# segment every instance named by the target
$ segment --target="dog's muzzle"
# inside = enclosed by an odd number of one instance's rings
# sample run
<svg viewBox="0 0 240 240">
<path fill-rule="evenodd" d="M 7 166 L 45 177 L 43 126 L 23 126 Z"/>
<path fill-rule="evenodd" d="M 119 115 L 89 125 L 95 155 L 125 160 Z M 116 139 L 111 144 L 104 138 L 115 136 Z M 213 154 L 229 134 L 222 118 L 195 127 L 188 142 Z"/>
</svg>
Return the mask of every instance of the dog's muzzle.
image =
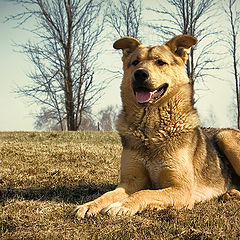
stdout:
<svg viewBox="0 0 240 240">
<path fill-rule="evenodd" d="M 136 97 L 137 102 L 141 104 L 146 103 L 151 103 L 155 101 L 164 95 L 168 86 L 168 84 L 164 84 L 159 87 L 160 88 L 154 89 L 153 89 L 148 80 L 149 80 L 149 74 L 147 70 L 140 68 L 141 69 L 137 69 L 133 74 L 133 80 L 132 84 L 134 93 Z"/>
</svg>

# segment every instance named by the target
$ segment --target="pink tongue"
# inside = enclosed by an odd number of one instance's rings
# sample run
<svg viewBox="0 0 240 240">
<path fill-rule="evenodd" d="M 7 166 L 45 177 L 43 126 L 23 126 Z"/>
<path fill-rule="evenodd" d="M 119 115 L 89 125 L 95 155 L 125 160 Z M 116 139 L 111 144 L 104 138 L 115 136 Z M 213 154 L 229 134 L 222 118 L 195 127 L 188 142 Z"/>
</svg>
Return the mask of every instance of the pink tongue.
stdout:
<svg viewBox="0 0 240 240">
<path fill-rule="evenodd" d="M 152 96 L 153 92 L 141 90 L 137 91 L 136 92 L 136 98 L 138 103 L 145 103 L 150 101 Z"/>
</svg>

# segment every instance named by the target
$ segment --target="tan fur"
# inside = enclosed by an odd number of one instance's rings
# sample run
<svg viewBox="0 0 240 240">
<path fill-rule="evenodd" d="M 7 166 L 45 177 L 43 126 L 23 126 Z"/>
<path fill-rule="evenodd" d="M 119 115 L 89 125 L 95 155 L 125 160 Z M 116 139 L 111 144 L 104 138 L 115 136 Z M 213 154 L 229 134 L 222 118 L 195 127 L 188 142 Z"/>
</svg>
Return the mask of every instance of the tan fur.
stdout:
<svg viewBox="0 0 240 240">
<path fill-rule="evenodd" d="M 149 47 L 143 46 L 137 39 L 125 37 L 115 42 L 113 47 L 123 50 L 123 65 L 124 75 L 121 87 L 123 109 L 119 116 L 117 128 L 122 139 L 123 149 L 121 160 L 121 171 L 120 182 L 117 188 L 113 191 L 106 193 L 94 201 L 78 206 L 74 212 L 80 218 L 93 215 L 99 212 L 115 215 L 132 215 L 145 209 L 161 209 L 171 206 L 176 208 L 193 207 L 194 203 L 207 200 L 225 193 L 229 191 L 228 195 L 240 195 L 238 191 L 232 189 L 240 186 L 240 131 L 228 129 L 201 129 L 198 115 L 193 106 L 193 92 L 184 68 L 190 49 L 197 42 L 195 38 L 185 35 L 175 37 L 162 46 Z M 136 93 L 143 93 L 145 99 L 137 101 Z M 148 92 L 151 93 L 151 98 L 146 97 Z"/>
</svg>

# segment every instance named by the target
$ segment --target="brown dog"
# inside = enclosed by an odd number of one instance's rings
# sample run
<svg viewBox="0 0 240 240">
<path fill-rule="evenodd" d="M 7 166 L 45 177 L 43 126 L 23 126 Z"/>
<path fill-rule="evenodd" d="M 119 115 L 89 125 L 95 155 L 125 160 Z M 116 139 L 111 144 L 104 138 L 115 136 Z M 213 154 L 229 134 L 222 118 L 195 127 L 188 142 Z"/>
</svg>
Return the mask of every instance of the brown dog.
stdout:
<svg viewBox="0 0 240 240">
<path fill-rule="evenodd" d="M 184 66 L 188 56 L 188 52 L 197 41 L 194 37 L 183 35 L 175 37 L 162 46 L 148 47 L 142 45 L 138 40 L 128 37 L 120 39 L 114 43 L 114 48 L 123 50 L 123 63 L 124 75 L 121 87 L 121 92 L 123 108 L 118 120 L 117 128 L 122 139 L 123 149 L 121 161 L 121 170 L 120 183 L 114 191 L 108 192 L 94 201 L 78 206 L 75 211 L 76 215 L 81 218 L 101 212 L 113 215 L 132 215 L 145 209 L 161 209 L 171 206 L 176 208 L 191 207 L 197 202 L 206 200 L 220 195 L 229 191 L 234 194 L 240 195 L 238 191 L 234 189 L 240 186 L 240 131 L 228 129 L 204 129 L 199 126 L 199 117 L 193 106 L 193 91 L 185 71 Z"/>
</svg>

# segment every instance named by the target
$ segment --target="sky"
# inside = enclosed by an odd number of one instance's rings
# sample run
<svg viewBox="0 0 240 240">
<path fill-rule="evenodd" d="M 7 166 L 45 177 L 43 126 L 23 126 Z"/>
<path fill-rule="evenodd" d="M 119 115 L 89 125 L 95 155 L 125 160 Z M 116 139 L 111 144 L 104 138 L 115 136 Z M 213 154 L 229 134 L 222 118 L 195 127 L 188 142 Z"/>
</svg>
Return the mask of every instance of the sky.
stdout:
<svg viewBox="0 0 240 240">
<path fill-rule="evenodd" d="M 25 42 L 31 39 L 31 35 L 25 31 L 15 28 L 13 22 L 3 23 L 6 16 L 16 13 L 18 7 L 3 0 L 0 0 L 0 69 L 1 74 L 0 83 L 0 131 L 34 131 L 34 118 L 33 116 L 40 107 L 35 105 L 30 105 L 26 98 L 19 97 L 14 91 L 17 89 L 17 86 L 22 86 L 28 83 L 26 75 L 31 67 L 31 63 L 29 63 L 24 55 L 15 51 L 16 49 L 13 45 L 14 42 L 20 43 Z M 199 91 L 199 100 L 196 106 L 202 118 L 205 122 L 208 122 L 210 112 L 213 112 L 216 117 L 216 121 L 214 122 L 214 126 L 219 127 L 231 127 L 231 120 L 229 120 L 229 108 L 233 101 L 232 92 L 233 85 L 230 80 L 232 78 L 227 68 L 224 68 L 215 74 L 224 79 L 224 81 L 213 79 L 206 81 L 208 91 Z M 111 104 L 121 104 L 119 87 L 120 85 L 121 79 L 114 79 L 105 90 L 105 93 L 93 110 L 95 112 Z M 102 49 L 106 48 L 106 54 L 99 60 L 106 62 L 110 65 L 114 62 L 115 68 L 122 69 L 120 58 L 120 54 L 116 54 L 112 48 L 112 46 L 104 45 Z M 156 41 L 154 44 L 158 44 Z"/>
<path fill-rule="evenodd" d="M 0 131 L 8 131 L 23 130 L 25 131 L 33 129 L 33 120 L 30 114 L 30 109 L 26 103 L 22 99 L 18 98 L 14 91 L 17 85 L 23 83 L 25 80 L 26 63 L 24 57 L 20 54 L 13 51 L 13 41 L 24 40 L 28 37 L 17 29 L 13 29 L 13 24 L 9 23 L 3 23 L 5 16 L 13 12 L 13 8 L 11 11 L 11 5 L 1 0 L 0 3 L 0 29 L 1 33 L 0 42 L 0 51 L 1 55 L 0 60 L 0 73 L 1 71 L 0 86 Z"/>
</svg>

